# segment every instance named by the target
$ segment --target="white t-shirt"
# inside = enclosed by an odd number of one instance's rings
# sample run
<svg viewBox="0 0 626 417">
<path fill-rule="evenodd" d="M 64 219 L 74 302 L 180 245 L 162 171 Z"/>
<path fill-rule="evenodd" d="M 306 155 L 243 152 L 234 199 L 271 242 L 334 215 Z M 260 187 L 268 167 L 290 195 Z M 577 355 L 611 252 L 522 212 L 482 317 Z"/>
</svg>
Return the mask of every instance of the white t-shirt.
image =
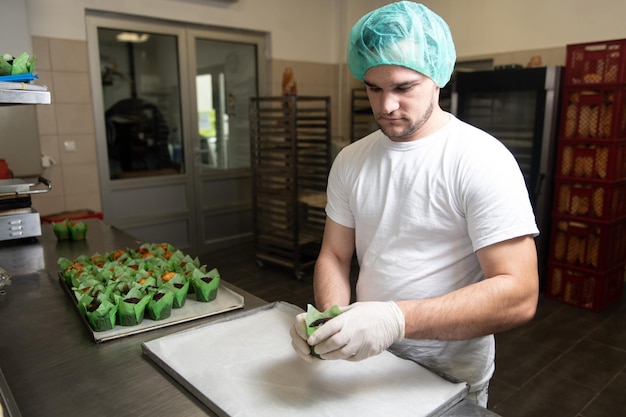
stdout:
<svg viewBox="0 0 626 417">
<path fill-rule="evenodd" d="M 327 216 L 341 225 L 355 229 L 356 251 L 360 269 L 357 287 L 357 301 L 417 299 L 439 296 L 484 279 L 475 251 L 489 245 L 523 235 L 537 235 L 538 231 L 523 176 L 514 157 L 502 143 L 488 134 L 450 115 L 450 121 L 433 135 L 411 142 L 394 142 L 378 131 L 342 149 L 335 160 L 329 175 Z M 493 375 L 495 350 L 493 335 L 465 341 L 405 340 L 392 346 L 391 350 L 403 357 L 407 357 L 435 370 L 467 382 L 477 390 Z"/>
</svg>

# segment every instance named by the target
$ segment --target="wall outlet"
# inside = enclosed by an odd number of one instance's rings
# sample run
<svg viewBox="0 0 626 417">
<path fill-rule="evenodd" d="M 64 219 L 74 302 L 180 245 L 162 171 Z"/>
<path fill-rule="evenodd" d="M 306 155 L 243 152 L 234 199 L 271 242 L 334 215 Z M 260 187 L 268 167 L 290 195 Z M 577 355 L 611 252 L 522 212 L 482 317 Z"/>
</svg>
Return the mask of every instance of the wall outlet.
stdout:
<svg viewBox="0 0 626 417">
<path fill-rule="evenodd" d="M 70 141 L 64 141 L 64 148 L 66 152 L 76 152 L 76 142 L 72 140 L 68 140 Z"/>
</svg>

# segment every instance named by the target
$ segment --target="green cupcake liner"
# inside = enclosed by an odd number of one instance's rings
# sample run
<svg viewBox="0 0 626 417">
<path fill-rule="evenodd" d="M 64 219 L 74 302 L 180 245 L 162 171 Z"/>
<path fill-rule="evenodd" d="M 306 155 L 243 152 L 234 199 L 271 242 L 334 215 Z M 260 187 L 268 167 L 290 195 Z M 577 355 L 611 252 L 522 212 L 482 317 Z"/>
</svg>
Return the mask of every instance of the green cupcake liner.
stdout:
<svg viewBox="0 0 626 417">
<path fill-rule="evenodd" d="M 341 314 L 341 311 L 337 305 L 334 305 L 325 311 L 323 312 L 318 311 L 315 307 L 308 303 L 307 308 L 307 312 L 305 318 L 306 330 L 307 336 L 310 336 L 318 329 L 329 320 Z M 310 350 L 312 355 L 316 357 L 322 359 L 314 350 L 314 346 L 310 346 Z"/>
<path fill-rule="evenodd" d="M 161 290 L 154 293 L 151 297 L 146 307 L 146 313 L 147 317 L 151 319 L 156 321 L 165 319 L 170 317 L 172 309 L 174 297 L 174 293 L 169 290 Z"/>
<path fill-rule="evenodd" d="M 218 270 L 215 268 L 204 274 L 196 270 L 192 275 L 191 281 L 193 286 L 197 301 L 206 302 L 213 301 L 217 296 L 218 289 L 220 284 L 220 276 Z"/>
</svg>

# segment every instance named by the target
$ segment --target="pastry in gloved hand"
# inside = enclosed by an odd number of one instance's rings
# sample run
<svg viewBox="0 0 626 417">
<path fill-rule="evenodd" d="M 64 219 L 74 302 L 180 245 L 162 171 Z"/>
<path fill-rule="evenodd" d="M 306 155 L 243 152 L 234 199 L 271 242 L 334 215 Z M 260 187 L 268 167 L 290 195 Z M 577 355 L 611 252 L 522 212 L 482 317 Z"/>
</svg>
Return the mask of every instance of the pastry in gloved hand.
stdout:
<svg viewBox="0 0 626 417">
<path fill-rule="evenodd" d="M 323 312 L 318 311 L 315 307 L 309 304 L 307 307 L 307 313 L 305 317 L 305 320 L 307 337 L 309 337 L 324 324 L 328 321 L 342 313 L 339 307 L 335 305 Z M 316 357 L 321 359 L 321 357 L 316 353 L 314 349 L 314 345 L 310 345 L 310 350 L 312 355 Z"/>
<path fill-rule="evenodd" d="M 337 315 L 341 314 L 341 310 L 336 305 L 323 312 L 318 311 L 315 307 L 309 304 L 307 307 L 307 312 L 297 315 L 293 324 L 290 330 L 290 334 L 292 341 L 292 346 L 298 355 L 307 362 L 311 362 L 316 357 L 322 359 L 314 352 L 314 346 L 307 344 L 308 337 L 326 322 Z"/>
<path fill-rule="evenodd" d="M 359 361 L 381 353 L 395 342 L 404 339 L 405 321 L 403 313 L 395 302 L 358 302 L 349 306 L 341 308 L 342 314 L 324 324 L 307 339 L 308 344 L 315 347 L 315 352 L 323 359 L 346 359 L 352 361 Z"/>
</svg>

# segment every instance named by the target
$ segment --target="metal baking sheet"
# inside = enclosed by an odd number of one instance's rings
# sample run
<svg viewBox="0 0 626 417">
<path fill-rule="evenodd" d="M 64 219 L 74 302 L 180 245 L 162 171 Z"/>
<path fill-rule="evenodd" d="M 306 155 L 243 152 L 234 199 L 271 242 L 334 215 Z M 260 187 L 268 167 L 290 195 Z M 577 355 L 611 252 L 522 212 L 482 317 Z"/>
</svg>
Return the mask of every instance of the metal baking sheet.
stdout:
<svg viewBox="0 0 626 417">
<path fill-rule="evenodd" d="M 143 352 L 214 412 L 220 416 L 289 417 L 349 416 L 439 416 L 462 399 L 467 393 L 467 384 L 450 382 L 415 363 L 386 352 L 359 362 L 339 361 L 319 361 L 309 364 L 299 358 L 291 346 L 289 332 L 294 316 L 303 310 L 289 304 L 279 302 L 220 320 L 143 343 Z"/>
<path fill-rule="evenodd" d="M 244 306 L 244 297 L 238 293 L 220 284 L 216 299 L 210 302 L 200 302 L 195 300 L 195 294 L 188 294 L 183 308 L 173 309 L 170 317 L 162 320 L 156 321 L 150 319 L 146 317 L 142 322 L 135 326 L 123 326 L 117 325 L 112 329 L 107 331 L 97 332 L 93 331 L 86 318 L 76 306 L 76 310 L 92 334 L 94 341 L 98 343 L 116 339 L 156 329 L 215 315 L 226 312 L 243 308 Z M 62 285 L 73 302 L 77 302 L 71 289 L 67 287 L 63 278 L 59 276 Z"/>
</svg>

